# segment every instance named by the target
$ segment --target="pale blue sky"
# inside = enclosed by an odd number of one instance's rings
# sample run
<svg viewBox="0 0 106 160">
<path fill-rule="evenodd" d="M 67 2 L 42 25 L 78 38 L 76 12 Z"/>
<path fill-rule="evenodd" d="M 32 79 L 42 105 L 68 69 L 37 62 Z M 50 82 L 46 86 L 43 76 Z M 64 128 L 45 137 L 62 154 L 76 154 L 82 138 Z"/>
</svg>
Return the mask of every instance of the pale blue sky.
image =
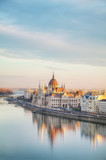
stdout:
<svg viewBox="0 0 106 160">
<path fill-rule="evenodd" d="M 41 1 L 35 0 L 0 0 L 0 87 L 37 87 L 39 80 L 43 80 L 47 84 L 52 75 L 53 72 L 55 72 L 56 78 L 60 83 L 66 83 L 67 88 L 106 88 L 106 0 L 45 0 Z"/>
</svg>

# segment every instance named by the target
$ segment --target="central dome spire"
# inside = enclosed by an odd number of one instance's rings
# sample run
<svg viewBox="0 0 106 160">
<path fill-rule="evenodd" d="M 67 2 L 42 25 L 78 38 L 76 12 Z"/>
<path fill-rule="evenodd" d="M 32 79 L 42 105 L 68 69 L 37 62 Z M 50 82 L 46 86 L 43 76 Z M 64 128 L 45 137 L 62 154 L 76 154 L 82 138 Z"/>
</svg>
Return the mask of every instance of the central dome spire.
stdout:
<svg viewBox="0 0 106 160">
<path fill-rule="evenodd" d="M 50 86 L 54 88 L 58 87 L 58 83 L 56 79 L 55 78 L 55 77 L 53 72 L 53 77 L 52 78 L 49 82 L 49 86 Z"/>
<path fill-rule="evenodd" d="M 55 79 L 54 76 L 54 71 L 53 74 L 53 79 Z"/>
</svg>

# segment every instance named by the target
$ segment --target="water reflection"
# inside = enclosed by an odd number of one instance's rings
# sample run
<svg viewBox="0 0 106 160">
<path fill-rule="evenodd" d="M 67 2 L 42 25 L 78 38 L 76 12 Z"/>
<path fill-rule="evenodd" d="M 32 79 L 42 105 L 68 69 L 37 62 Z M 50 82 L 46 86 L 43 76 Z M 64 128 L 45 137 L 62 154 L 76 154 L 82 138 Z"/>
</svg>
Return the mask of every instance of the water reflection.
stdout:
<svg viewBox="0 0 106 160">
<path fill-rule="evenodd" d="M 90 138 L 91 143 L 91 147 L 94 148 L 96 148 L 96 145 L 100 145 L 105 142 L 106 142 L 106 125 L 95 124 L 93 123 L 88 123 L 82 122 L 81 125 L 81 136 L 83 137 Z"/>
<path fill-rule="evenodd" d="M 80 127 L 80 122 L 76 122 L 72 121 L 72 122 L 68 120 L 55 117 L 42 115 L 40 114 L 33 114 L 33 123 L 37 123 L 38 131 L 38 132 L 41 131 L 41 139 L 43 142 L 43 134 L 46 129 L 51 142 L 51 144 L 53 144 L 55 140 L 57 135 L 60 134 L 58 135 L 63 135 L 64 137 L 65 130 L 69 128 L 69 129 L 76 130 L 76 123 L 78 123 Z"/>
<path fill-rule="evenodd" d="M 36 124 L 37 124 L 38 132 L 39 133 L 40 131 L 41 135 L 41 140 L 43 143 L 43 139 L 44 131 L 46 131 L 50 140 L 52 145 L 55 143 L 57 135 L 58 136 L 63 136 L 63 138 L 66 131 L 70 131 L 75 133 L 80 132 L 80 136 L 85 138 L 89 138 L 91 143 L 91 147 L 94 148 L 97 146 L 95 145 L 100 145 L 102 143 L 106 142 L 106 126 L 104 125 L 97 124 L 91 123 L 83 122 L 72 120 L 65 119 L 56 117 L 50 116 L 39 114 L 32 114 L 33 119 L 33 123 Z"/>
</svg>

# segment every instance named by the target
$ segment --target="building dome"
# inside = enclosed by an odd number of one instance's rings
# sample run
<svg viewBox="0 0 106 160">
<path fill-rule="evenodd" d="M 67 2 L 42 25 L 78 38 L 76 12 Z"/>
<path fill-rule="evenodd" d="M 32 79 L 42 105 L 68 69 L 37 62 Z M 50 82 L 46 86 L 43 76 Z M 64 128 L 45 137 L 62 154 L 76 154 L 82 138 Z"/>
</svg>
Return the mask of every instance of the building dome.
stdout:
<svg viewBox="0 0 106 160">
<path fill-rule="evenodd" d="M 54 73 L 53 76 L 49 83 L 49 86 L 56 87 L 58 87 L 58 83 L 56 79 L 54 77 Z"/>
</svg>

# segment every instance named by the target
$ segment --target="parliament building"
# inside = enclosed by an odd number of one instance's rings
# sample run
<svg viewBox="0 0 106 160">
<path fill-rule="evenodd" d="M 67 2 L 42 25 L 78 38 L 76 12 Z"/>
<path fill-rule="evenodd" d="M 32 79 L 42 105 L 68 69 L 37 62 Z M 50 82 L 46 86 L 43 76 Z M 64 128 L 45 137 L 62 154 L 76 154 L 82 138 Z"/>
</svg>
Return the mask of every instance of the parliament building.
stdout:
<svg viewBox="0 0 106 160">
<path fill-rule="evenodd" d="M 38 90 L 33 93 L 32 98 L 32 104 L 40 107 L 45 107 L 50 108 L 50 107 L 54 108 L 57 107 L 72 108 L 70 107 L 76 108 L 81 106 L 81 96 L 73 94 L 65 89 L 65 85 L 62 85 L 60 88 L 59 85 L 56 79 L 55 78 L 54 74 L 53 73 L 52 79 L 49 81 L 48 86 L 46 86 L 42 85 L 42 86 L 39 84 Z"/>
</svg>

